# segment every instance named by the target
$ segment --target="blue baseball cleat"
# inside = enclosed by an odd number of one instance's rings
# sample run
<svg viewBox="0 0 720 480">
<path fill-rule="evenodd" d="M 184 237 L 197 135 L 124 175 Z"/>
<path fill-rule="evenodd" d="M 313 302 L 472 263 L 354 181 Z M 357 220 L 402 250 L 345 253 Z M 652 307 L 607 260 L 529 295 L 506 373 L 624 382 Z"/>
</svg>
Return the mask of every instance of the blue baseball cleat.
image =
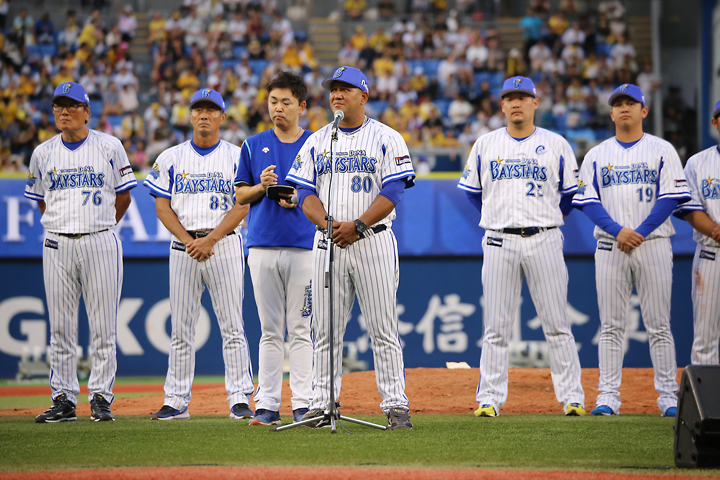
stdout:
<svg viewBox="0 0 720 480">
<path fill-rule="evenodd" d="M 294 410 L 293 411 L 293 419 L 294 423 L 296 423 L 302 421 L 302 417 L 308 412 L 308 408 L 299 408 Z"/>
<path fill-rule="evenodd" d="M 151 415 L 151 420 L 163 420 L 186 419 L 190 418 L 187 405 L 183 410 L 179 410 L 172 407 L 168 405 L 163 405 L 163 407 L 157 412 Z"/>
<path fill-rule="evenodd" d="M 253 417 L 253 412 L 249 408 L 249 406 L 245 403 L 237 403 L 231 407 L 231 412 L 229 416 L 230 419 L 249 419 Z"/>
<path fill-rule="evenodd" d="M 677 413 L 677 407 L 673 406 L 672 406 L 667 409 L 666 410 L 662 416 L 667 417 L 675 417 Z"/>
<path fill-rule="evenodd" d="M 249 420 L 249 425 L 281 425 L 282 423 L 281 419 L 278 412 L 276 412 L 264 409 L 259 409 L 255 411 L 255 416 Z"/>
<path fill-rule="evenodd" d="M 615 413 L 609 406 L 605 405 L 600 405 L 591 411 L 591 415 L 599 416 L 602 415 L 608 416 L 611 415 L 615 415 Z"/>
</svg>

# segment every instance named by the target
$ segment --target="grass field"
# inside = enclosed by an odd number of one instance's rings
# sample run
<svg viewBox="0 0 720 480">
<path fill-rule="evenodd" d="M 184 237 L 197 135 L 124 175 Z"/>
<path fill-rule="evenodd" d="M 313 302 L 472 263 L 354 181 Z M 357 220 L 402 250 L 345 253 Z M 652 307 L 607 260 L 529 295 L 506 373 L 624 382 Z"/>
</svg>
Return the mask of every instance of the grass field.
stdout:
<svg viewBox="0 0 720 480">
<path fill-rule="evenodd" d="M 490 468 L 615 471 L 629 473 L 720 475 L 720 470 L 692 471 L 675 469 L 673 463 L 673 420 L 649 415 L 628 415 L 613 417 L 565 417 L 561 415 L 507 415 L 491 419 L 460 415 L 415 415 L 413 431 L 379 431 L 357 425 L 345 424 L 354 434 L 340 430 L 333 436 L 328 430 L 294 429 L 283 432 L 269 432 L 267 427 L 250 427 L 243 421 L 234 421 L 220 417 L 194 417 L 188 421 L 156 422 L 144 417 L 121 417 L 114 423 L 95 423 L 86 418 L 62 424 L 35 424 L 29 416 L 0 416 L 0 471 L 199 465 L 288 467 L 293 466 L 364 466 L 406 468 Z M 360 416 L 364 420 L 380 422 L 385 419 L 380 416 Z"/>
</svg>

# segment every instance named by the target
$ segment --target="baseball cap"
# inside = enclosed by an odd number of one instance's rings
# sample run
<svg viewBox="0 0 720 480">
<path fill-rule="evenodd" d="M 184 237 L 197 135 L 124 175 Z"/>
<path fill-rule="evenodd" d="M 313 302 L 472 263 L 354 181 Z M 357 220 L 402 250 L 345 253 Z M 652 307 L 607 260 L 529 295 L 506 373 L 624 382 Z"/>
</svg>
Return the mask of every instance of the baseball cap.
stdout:
<svg viewBox="0 0 720 480">
<path fill-rule="evenodd" d="M 519 76 L 511 77 L 505 80 L 500 95 L 501 98 L 510 93 L 517 92 L 526 93 L 535 97 L 537 97 L 536 89 L 534 83 L 530 78 Z"/>
<path fill-rule="evenodd" d="M 194 108 L 194 105 L 200 102 L 210 102 L 215 104 L 220 107 L 223 112 L 225 112 L 225 103 L 220 93 L 212 89 L 206 88 L 198 91 L 192 96 L 190 104 L 190 109 Z"/>
<path fill-rule="evenodd" d="M 89 104 L 89 97 L 86 91 L 80 84 L 73 82 L 66 82 L 59 85 L 55 90 L 51 102 L 55 103 L 57 99 L 64 97 L 77 101 L 79 103 Z"/>
<path fill-rule="evenodd" d="M 719 114 L 720 116 L 720 100 L 718 100 L 715 105 L 715 108 L 713 113 L 712 118 L 716 118 Z"/>
<path fill-rule="evenodd" d="M 322 87 L 329 90 L 332 82 L 336 80 L 344 82 L 356 87 L 365 92 L 369 93 L 367 77 L 360 70 L 352 67 L 344 66 L 337 69 L 334 73 L 332 77 L 327 79 L 322 82 Z"/>
<path fill-rule="evenodd" d="M 640 103 L 645 107 L 645 99 L 640 87 L 632 84 L 623 84 L 617 87 L 609 98 L 608 103 L 611 107 L 615 99 L 622 96 L 628 96 Z"/>
</svg>

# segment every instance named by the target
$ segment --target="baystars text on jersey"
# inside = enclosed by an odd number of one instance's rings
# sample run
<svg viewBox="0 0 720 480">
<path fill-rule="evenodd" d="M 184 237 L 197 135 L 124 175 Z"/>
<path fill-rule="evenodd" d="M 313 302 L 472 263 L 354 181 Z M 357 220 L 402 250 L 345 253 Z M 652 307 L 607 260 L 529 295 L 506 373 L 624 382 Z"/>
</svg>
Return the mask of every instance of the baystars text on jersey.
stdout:
<svg viewBox="0 0 720 480">
<path fill-rule="evenodd" d="M 65 169 L 58 171 L 55 169 L 47 172 L 50 179 L 50 184 L 48 191 L 93 187 L 100 188 L 104 185 L 104 173 L 94 173 L 93 166 L 81 166 L 76 168 Z"/>
<path fill-rule="evenodd" d="M 645 161 L 639 164 L 633 164 L 629 166 L 614 166 L 610 165 L 601 168 L 602 182 L 601 188 L 604 188 L 616 185 L 633 184 L 656 184 L 658 172 L 656 169 L 650 169 Z M 662 158 L 660 162 L 662 165 Z"/>
<path fill-rule="evenodd" d="M 348 152 L 338 152 L 336 155 L 334 173 L 355 173 L 359 172 L 374 173 L 376 172 L 377 159 L 372 157 L 368 157 L 365 150 L 352 150 Z M 331 160 L 329 152 L 318 153 L 316 161 L 316 170 L 318 176 L 330 173 L 331 164 Z"/>
<path fill-rule="evenodd" d="M 547 167 L 538 165 L 537 159 L 528 158 L 514 159 L 499 159 L 490 161 L 490 169 L 492 181 L 511 179 L 527 179 L 531 178 L 535 181 L 547 181 Z"/>
<path fill-rule="evenodd" d="M 175 193 L 182 194 L 209 193 L 218 193 L 231 195 L 233 190 L 233 184 L 232 180 L 224 180 L 222 172 L 212 172 L 197 174 L 190 174 L 183 172 L 175 175 Z"/>
</svg>

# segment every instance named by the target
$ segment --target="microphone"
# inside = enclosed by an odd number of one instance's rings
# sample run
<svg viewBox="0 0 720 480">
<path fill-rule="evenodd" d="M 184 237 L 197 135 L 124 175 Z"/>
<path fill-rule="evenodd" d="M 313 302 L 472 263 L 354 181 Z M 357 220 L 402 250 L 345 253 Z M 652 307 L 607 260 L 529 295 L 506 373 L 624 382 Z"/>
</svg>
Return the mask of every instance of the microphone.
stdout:
<svg viewBox="0 0 720 480">
<path fill-rule="evenodd" d="M 337 110 L 334 114 L 334 119 L 332 128 L 333 130 L 337 130 L 339 126 L 340 121 L 344 119 L 344 115 L 343 111 L 339 110 Z"/>
</svg>

